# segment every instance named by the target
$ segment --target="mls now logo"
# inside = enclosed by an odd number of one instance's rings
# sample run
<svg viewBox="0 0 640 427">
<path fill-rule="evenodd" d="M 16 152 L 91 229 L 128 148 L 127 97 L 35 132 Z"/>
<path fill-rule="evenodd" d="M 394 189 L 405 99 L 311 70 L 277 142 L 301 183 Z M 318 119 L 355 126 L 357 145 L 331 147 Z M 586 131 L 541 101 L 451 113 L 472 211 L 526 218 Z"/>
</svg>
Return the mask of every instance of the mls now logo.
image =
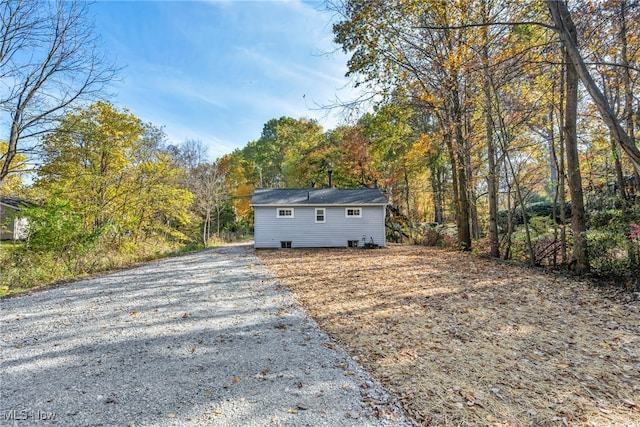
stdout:
<svg viewBox="0 0 640 427">
<path fill-rule="evenodd" d="M 15 421 L 38 420 L 47 421 L 54 420 L 56 415 L 54 412 L 48 412 L 37 410 L 36 411 L 32 410 L 23 409 L 21 410 L 3 410 L 3 419 L 6 421 Z"/>
</svg>

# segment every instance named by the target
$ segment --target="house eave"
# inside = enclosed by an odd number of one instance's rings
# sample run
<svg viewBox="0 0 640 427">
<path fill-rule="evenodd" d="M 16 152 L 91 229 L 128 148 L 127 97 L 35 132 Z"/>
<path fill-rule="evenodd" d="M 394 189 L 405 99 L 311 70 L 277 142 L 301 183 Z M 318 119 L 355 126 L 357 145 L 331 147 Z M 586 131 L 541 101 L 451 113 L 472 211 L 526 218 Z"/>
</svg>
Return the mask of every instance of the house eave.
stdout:
<svg viewBox="0 0 640 427">
<path fill-rule="evenodd" d="M 387 206 L 389 203 L 366 203 L 362 202 L 346 203 L 329 204 L 315 203 L 294 203 L 261 204 L 250 204 L 251 207 L 288 207 L 292 206 L 301 207 L 336 207 L 359 206 Z"/>
</svg>

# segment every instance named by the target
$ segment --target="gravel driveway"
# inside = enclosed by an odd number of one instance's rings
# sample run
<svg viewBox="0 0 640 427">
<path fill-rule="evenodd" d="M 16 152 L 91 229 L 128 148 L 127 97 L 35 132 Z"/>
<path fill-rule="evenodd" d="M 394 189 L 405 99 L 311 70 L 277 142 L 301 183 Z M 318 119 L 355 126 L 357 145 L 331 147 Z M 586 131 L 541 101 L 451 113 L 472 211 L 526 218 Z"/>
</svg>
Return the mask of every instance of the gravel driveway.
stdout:
<svg viewBox="0 0 640 427">
<path fill-rule="evenodd" d="M 410 426 L 388 394 L 373 380 L 302 311 L 287 290 L 261 266 L 250 245 L 235 245 L 152 263 L 141 267 L 1 301 L 0 306 L 0 425 L 123 426 L 272 426 Z"/>
</svg>

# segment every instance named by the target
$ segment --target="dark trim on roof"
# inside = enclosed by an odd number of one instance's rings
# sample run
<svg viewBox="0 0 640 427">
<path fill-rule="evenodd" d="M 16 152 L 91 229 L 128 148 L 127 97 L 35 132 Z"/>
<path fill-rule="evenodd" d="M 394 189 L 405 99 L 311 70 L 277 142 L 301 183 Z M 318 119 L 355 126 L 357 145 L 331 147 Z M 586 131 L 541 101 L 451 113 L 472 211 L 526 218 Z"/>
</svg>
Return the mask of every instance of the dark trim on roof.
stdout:
<svg viewBox="0 0 640 427">
<path fill-rule="evenodd" d="M 24 207 L 29 207 L 35 205 L 33 203 L 26 200 L 18 197 L 8 196 L 0 196 L 0 203 L 4 205 L 18 210 Z"/>
<path fill-rule="evenodd" d="M 382 206 L 387 205 L 387 201 L 380 189 L 376 188 L 343 189 L 327 188 L 319 189 L 315 188 L 300 189 L 256 189 L 251 201 L 251 206 L 290 206 L 297 205 L 320 206 L 343 205 L 371 205 Z"/>
</svg>

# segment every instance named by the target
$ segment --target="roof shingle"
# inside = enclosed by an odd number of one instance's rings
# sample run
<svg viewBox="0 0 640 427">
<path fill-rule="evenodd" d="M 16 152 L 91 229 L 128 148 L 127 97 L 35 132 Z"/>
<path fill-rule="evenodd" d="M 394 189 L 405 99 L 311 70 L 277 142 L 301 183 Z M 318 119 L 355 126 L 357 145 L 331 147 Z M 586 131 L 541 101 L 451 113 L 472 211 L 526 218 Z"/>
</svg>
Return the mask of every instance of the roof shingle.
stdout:
<svg viewBox="0 0 640 427">
<path fill-rule="evenodd" d="M 251 206 L 270 205 L 383 205 L 387 204 L 386 198 L 378 188 L 342 189 L 327 188 L 319 189 L 310 188 L 308 189 L 256 189 L 251 201 Z"/>
</svg>

